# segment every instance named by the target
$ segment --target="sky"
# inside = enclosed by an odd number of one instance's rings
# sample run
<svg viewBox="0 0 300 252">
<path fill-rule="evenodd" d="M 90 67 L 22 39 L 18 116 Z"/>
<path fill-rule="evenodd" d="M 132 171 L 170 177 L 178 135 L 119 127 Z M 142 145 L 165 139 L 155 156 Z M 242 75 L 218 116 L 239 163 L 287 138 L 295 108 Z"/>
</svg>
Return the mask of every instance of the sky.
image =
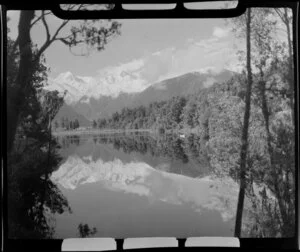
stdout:
<svg viewBox="0 0 300 252">
<path fill-rule="evenodd" d="M 49 78 L 55 78 L 61 73 L 70 72 L 78 76 L 90 76 L 96 78 L 104 73 L 111 73 L 123 71 L 129 74 L 133 74 L 138 71 L 142 79 L 148 83 L 152 83 L 189 72 L 196 71 L 202 71 L 206 69 L 211 69 L 218 71 L 224 68 L 238 72 L 241 68 L 237 55 L 237 51 L 241 49 L 245 49 L 245 41 L 243 39 L 237 39 L 232 30 L 232 26 L 230 20 L 220 19 L 140 19 L 136 20 L 116 20 L 122 24 L 121 29 L 121 34 L 108 43 L 103 51 L 99 52 L 95 51 L 86 56 L 74 56 L 65 45 L 59 41 L 55 42 L 46 50 L 45 55 L 47 64 L 50 68 Z M 32 41 L 40 46 L 46 40 L 46 34 L 42 22 L 35 24 L 31 32 Z M 9 11 L 8 15 L 11 19 L 8 24 L 11 31 L 9 36 L 15 39 L 17 32 L 17 27 L 19 15 L 19 11 Z M 46 16 L 49 24 L 51 35 L 63 21 L 53 15 Z M 70 25 L 61 30 L 61 35 L 66 35 L 70 29 L 71 24 L 78 24 L 78 21 L 71 21 Z"/>
</svg>

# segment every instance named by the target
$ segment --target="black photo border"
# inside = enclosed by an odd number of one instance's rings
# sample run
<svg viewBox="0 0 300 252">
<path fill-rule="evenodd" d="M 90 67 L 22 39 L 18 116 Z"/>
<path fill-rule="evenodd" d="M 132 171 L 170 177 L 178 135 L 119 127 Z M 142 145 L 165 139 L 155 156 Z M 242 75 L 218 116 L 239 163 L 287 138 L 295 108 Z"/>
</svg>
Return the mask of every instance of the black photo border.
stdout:
<svg viewBox="0 0 300 252">
<path fill-rule="evenodd" d="M 206 2 L 202 0 L 155 0 L 148 0 L 144 1 L 132 0 L 112 1 L 114 0 L 62 0 L 40 1 L 28 1 L 0 0 L 0 25 L 1 29 L 0 38 L 1 45 L 0 46 L 1 68 L 0 74 L 1 80 L 1 168 L 1 220 L 1 251 L 42 251 L 46 250 L 55 251 L 61 251 L 61 247 L 63 239 L 40 240 L 8 239 L 7 234 L 8 225 L 6 216 L 8 211 L 6 206 L 7 198 L 6 190 L 7 186 L 6 161 L 6 139 L 7 125 L 6 120 L 7 116 L 6 103 L 6 38 L 7 34 L 6 19 L 6 11 L 11 10 L 41 10 L 43 9 L 52 10 L 54 14 L 61 18 L 78 19 L 116 19 L 181 18 L 222 18 L 238 16 L 244 13 L 248 7 L 288 7 L 292 9 L 293 13 L 293 36 L 294 58 L 294 75 L 295 84 L 294 86 L 295 102 L 294 106 L 296 127 L 295 132 L 295 160 L 296 168 L 295 184 L 296 188 L 295 211 L 295 236 L 291 238 L 239 238 L 240 244 L 240 248 L 219 248 L 223 250 L 240 249 L 254 249 L 258 248 L 285 249 L 300 250 L 299 197 L 300 193 L 299 184 L 300 175 L 299 166 L 299 96 L 299 50 L 298 46 L 299 42 L 299 0 L 278 1 L 248 0 L 239 0 L 239 4 L 235 9 L 223 10 L 196 10 L 184 9 L 183 2 Z M 109 3 L 115 3 L 115 8 L 108 11 L 80 11 L 80 13 L 62 11 L 59 7 L 59 4 L 70 3 L 83 3 L 81 2 L 94 4 Z M 125 10 L 121 8 L 121 3 L 177 3 L 176 7 L 171 10 Z M 179 239 L 179 248 L 162 248 L 166 251 L 183 250 L 218 249 L 218 248 L 183 247 L 186 239 Z M 118 250 L 122 250 L 123 239 L 116 239 Z M 142 249 L 148 251 L 153 250 L 157 251 L 157 247 L 156 248 Z M 221 0 L 211 0 L 211 2 Z"/>
</svg>

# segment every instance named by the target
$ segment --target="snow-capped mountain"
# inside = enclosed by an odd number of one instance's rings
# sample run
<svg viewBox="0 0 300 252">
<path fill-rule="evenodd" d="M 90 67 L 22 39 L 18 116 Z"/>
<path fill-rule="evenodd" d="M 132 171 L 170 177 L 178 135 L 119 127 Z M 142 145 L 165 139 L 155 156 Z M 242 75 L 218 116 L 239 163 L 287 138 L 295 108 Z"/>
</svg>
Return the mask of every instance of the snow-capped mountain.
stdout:
<svg viewBox="0 0 300 252">
<path fill-rule="evenodd" d="M 125 71 L 121 66 L 111 69 L 103 69 L 96 78 L 92 77 L 85 77 L 75 76 L 70 72 L 60 74 L 57 78 L 50 80 L 50 84 L 45 88 L 48 90 L 57 90 L 61 93 L 67 90 L 65 100 L 66 104 L 71 106 L 76 112 L 82 115 L 89 120 L 95 119 L 108 116 L 115 112 L 120 110 L 125 107 L 134 107 L 142 105 L 147 105 L 152 102 L 166 100 L 176 96 L 192 94 L 202 89 L 210 86 L 216 82 L 224 82 L 231 78 L 235 73 L 228 70 L 224 70 L 220 72 L 216 72 L 209 70 L 188 73 L 155 83 L 148 83 L 143 79 L 138 71 Z"/>
<path fill-rule="evenodd" d="M 66 90 L 67 94 L 65 100 L 68 105 L 73 105 L 80 101 L 82 103 L 89 103 L 90 98 L 98 99 L 102 96 L 117 97 L 121 92 L 129 93 L 133 93 L 140 92 L 147 88 L 147 84 L 145 80 L 140 77 L 138 72 L 134 73 L 125 71 L 120 67 L 116 67 L 113 69 L 105 69 L 100 72 L 96 77 L 90 77 L 74 76 L 71 72 L 61 73 L 57 78 L 49 80 L 49 85 L 45 88 L 48 90 L 56 90 L 62 93 Z"/>
<path fill-rule="evenodd" d="M 87 93 L 89 89 L 93 88 L 96 84 L 96 82 L 94 78 L 90 77 L 84 77 L 74 76 L 71 72 L 67 72 L 65 73 L 61 73 L 57 78 L 53 79 L 49 79 L 49 85 L 44 88 L 52 91 L 56 90 L 63 94 L 64 91 L 68 91 L 65 97 L 65 102 L 69 105 L 75 104 L 77 102 Z"/>
</svg>

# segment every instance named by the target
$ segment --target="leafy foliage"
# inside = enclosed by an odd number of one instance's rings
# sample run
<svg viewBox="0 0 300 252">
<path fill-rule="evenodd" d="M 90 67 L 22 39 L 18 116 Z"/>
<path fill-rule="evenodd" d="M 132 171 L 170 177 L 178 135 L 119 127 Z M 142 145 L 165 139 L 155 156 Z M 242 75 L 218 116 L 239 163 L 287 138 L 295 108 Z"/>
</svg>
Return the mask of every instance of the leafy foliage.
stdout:
<svg viewBox="0 0 300 252">
<path fill-rule="evenodd" d="M 107 128 L 124 129 L 150 129 L 164 133 L 173 132 L 196 133 L 198 138 L 186 138 L 192 140 L 187 146 L 179 139 L 169 142 L 167 137 L 161 137 L 162 141 L 151 145 L 142 146 L 131 141 L 110 140 L 119 148 L 123 148 L 126 152 L 132 149 L 136 151 L 141 150 L 162 156 L 167 153 L 175 159 L 178 152 L 183 162 L 187 162 L 194 155 L 205 163 L 219 176 L 231 176 L 236 182 L 240 180 L 240 161 L 241 138 L 245 105 L 246 76 L 242 73 L 236 76 L 226 83 L 217 83 L 210 87 L 202 90 L 195 94 L 183 97 L 175 97 L 166 101 L 151 103 L 148 107 L 125 108 L 108 118 L 101 118 L 97 120 L 97 127 L 101 129 Z M 249 119 L 248 146 L 246 161 L 247 170 L 245 179 L 247 183 L 246 193 L 249 200 L 257 205 L 261 198 L 258 193 L 250 193 L 253 186 L 265 187 L 270 192 L 261 206 L 264 210 L 259 210 L 253 204 L 247 218 L 255 218 L 262 225 L 257 235 L 266 237 L 292 235 L 293 231 L 295 214 L 295 194 L 294 187 L 295 183 L 294 156 L 294 134 L 292 118 L 289 103 L 289 97 L 283 95 L 288 88 L 288 84 L 285 80 L 284 74 L 276 70 L 275 64 L 281 65 L 288 64 L 276 58 L 274 62 L 265 67 L 263 77 L 266 84 L 265 97 L 268 106 L 269 134 L 266 127 L 266 118 L 262 105 L 262 85 L 260 72 L 253 74 L 253 90 L 251 94 L 251 111 Z M 256 227 L 249 224 L 243 226 L 243 235 L 254 235 Z M 169 151 L 173 145 L 175 150 L 187 150 L 188 154 L 182 155 L 185 151 L 174 152 L 171 155 Z M 255 211 L 263 211 L 263 213 L 255 215 Z M 274 216 L 272 226 L 268 226 Z M 270 160 L 270 154 L 272 158 L 272 164 Z M 268 214 L 273 211 L 273 215 Z"/>
<path fill-rule="evenodd" d="M 59 109 L 63 102 L 63 97 L 59 97 L 58 92 L 45 92 L 41 88 L 47 79 L 47 68 L 45 67 L 43 57 L 41 61 L 37 64 L 31 80 L 31 83 L 26 90 L 26 102 L 22 108 L 19 119 L 17 133 L 13 150 L 8 153 L 7 160 L 8 190 L 8 216 L 9 232 L 8 234 L 10 238 L 48 238 L 52 237 L 54 231 L 52 217 L 53 213 L 61 213 L 71 210 L 66 199 L 50 179 L 50 174 L 59 165 L 61 158 L 56 151 L 59 146 L 56 141 L 51 135 L 50 129 L 51 121 Z M 18 52 L 13 53 L 13 41 L 9 39 L 8 50 L 8 69 L 7 84 L 9 99 L 16 88 L 14 80 L 15 70 L 18 66 L 19 59 Z"/>
</svg>

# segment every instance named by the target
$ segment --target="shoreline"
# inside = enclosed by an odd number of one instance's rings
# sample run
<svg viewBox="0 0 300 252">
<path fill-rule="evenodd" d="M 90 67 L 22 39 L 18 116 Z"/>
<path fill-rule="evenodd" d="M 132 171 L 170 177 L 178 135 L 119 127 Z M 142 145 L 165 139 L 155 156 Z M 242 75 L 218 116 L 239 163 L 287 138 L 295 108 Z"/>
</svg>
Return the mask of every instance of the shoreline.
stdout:
<svg viewBox="0 0 300 252">
<path fill-rule="evenodd" d="M 185 129 L 177 130 L 179 129 L 169 130 L 165 130 L 165 132 L 161 133 L 159 133 L 159 130 L 151 129 L 86 129 L 82 130 L 76 130 L 56 131 L 52 131 L 52 135 L 55 136 L 60 136 L 81 135 L 85 135 L 102 134 L 106 134 L 135 133 L 141 133 L 160 134 L 181 134 L 185 135 L 194 134 L 198 134 L 200 133 L 196 130 L 190 129 Z"/>
<path fill-rule="evenodd" d="M 69 131 L 52 131 L 52 135 L 55 136 L 75 135 L 81 135 L 100 134 L 106 134 L 125 133 L 131 133 L 140 132 L 155 133 L 156 131 L 149 129 L 143 129 L 135 130 L 129 129 L 131 130 L 114 129 L 110 130 L 108 129 L 106 130 L 93 129 L 89 130 L 79 130 Z"/>
</svg>

